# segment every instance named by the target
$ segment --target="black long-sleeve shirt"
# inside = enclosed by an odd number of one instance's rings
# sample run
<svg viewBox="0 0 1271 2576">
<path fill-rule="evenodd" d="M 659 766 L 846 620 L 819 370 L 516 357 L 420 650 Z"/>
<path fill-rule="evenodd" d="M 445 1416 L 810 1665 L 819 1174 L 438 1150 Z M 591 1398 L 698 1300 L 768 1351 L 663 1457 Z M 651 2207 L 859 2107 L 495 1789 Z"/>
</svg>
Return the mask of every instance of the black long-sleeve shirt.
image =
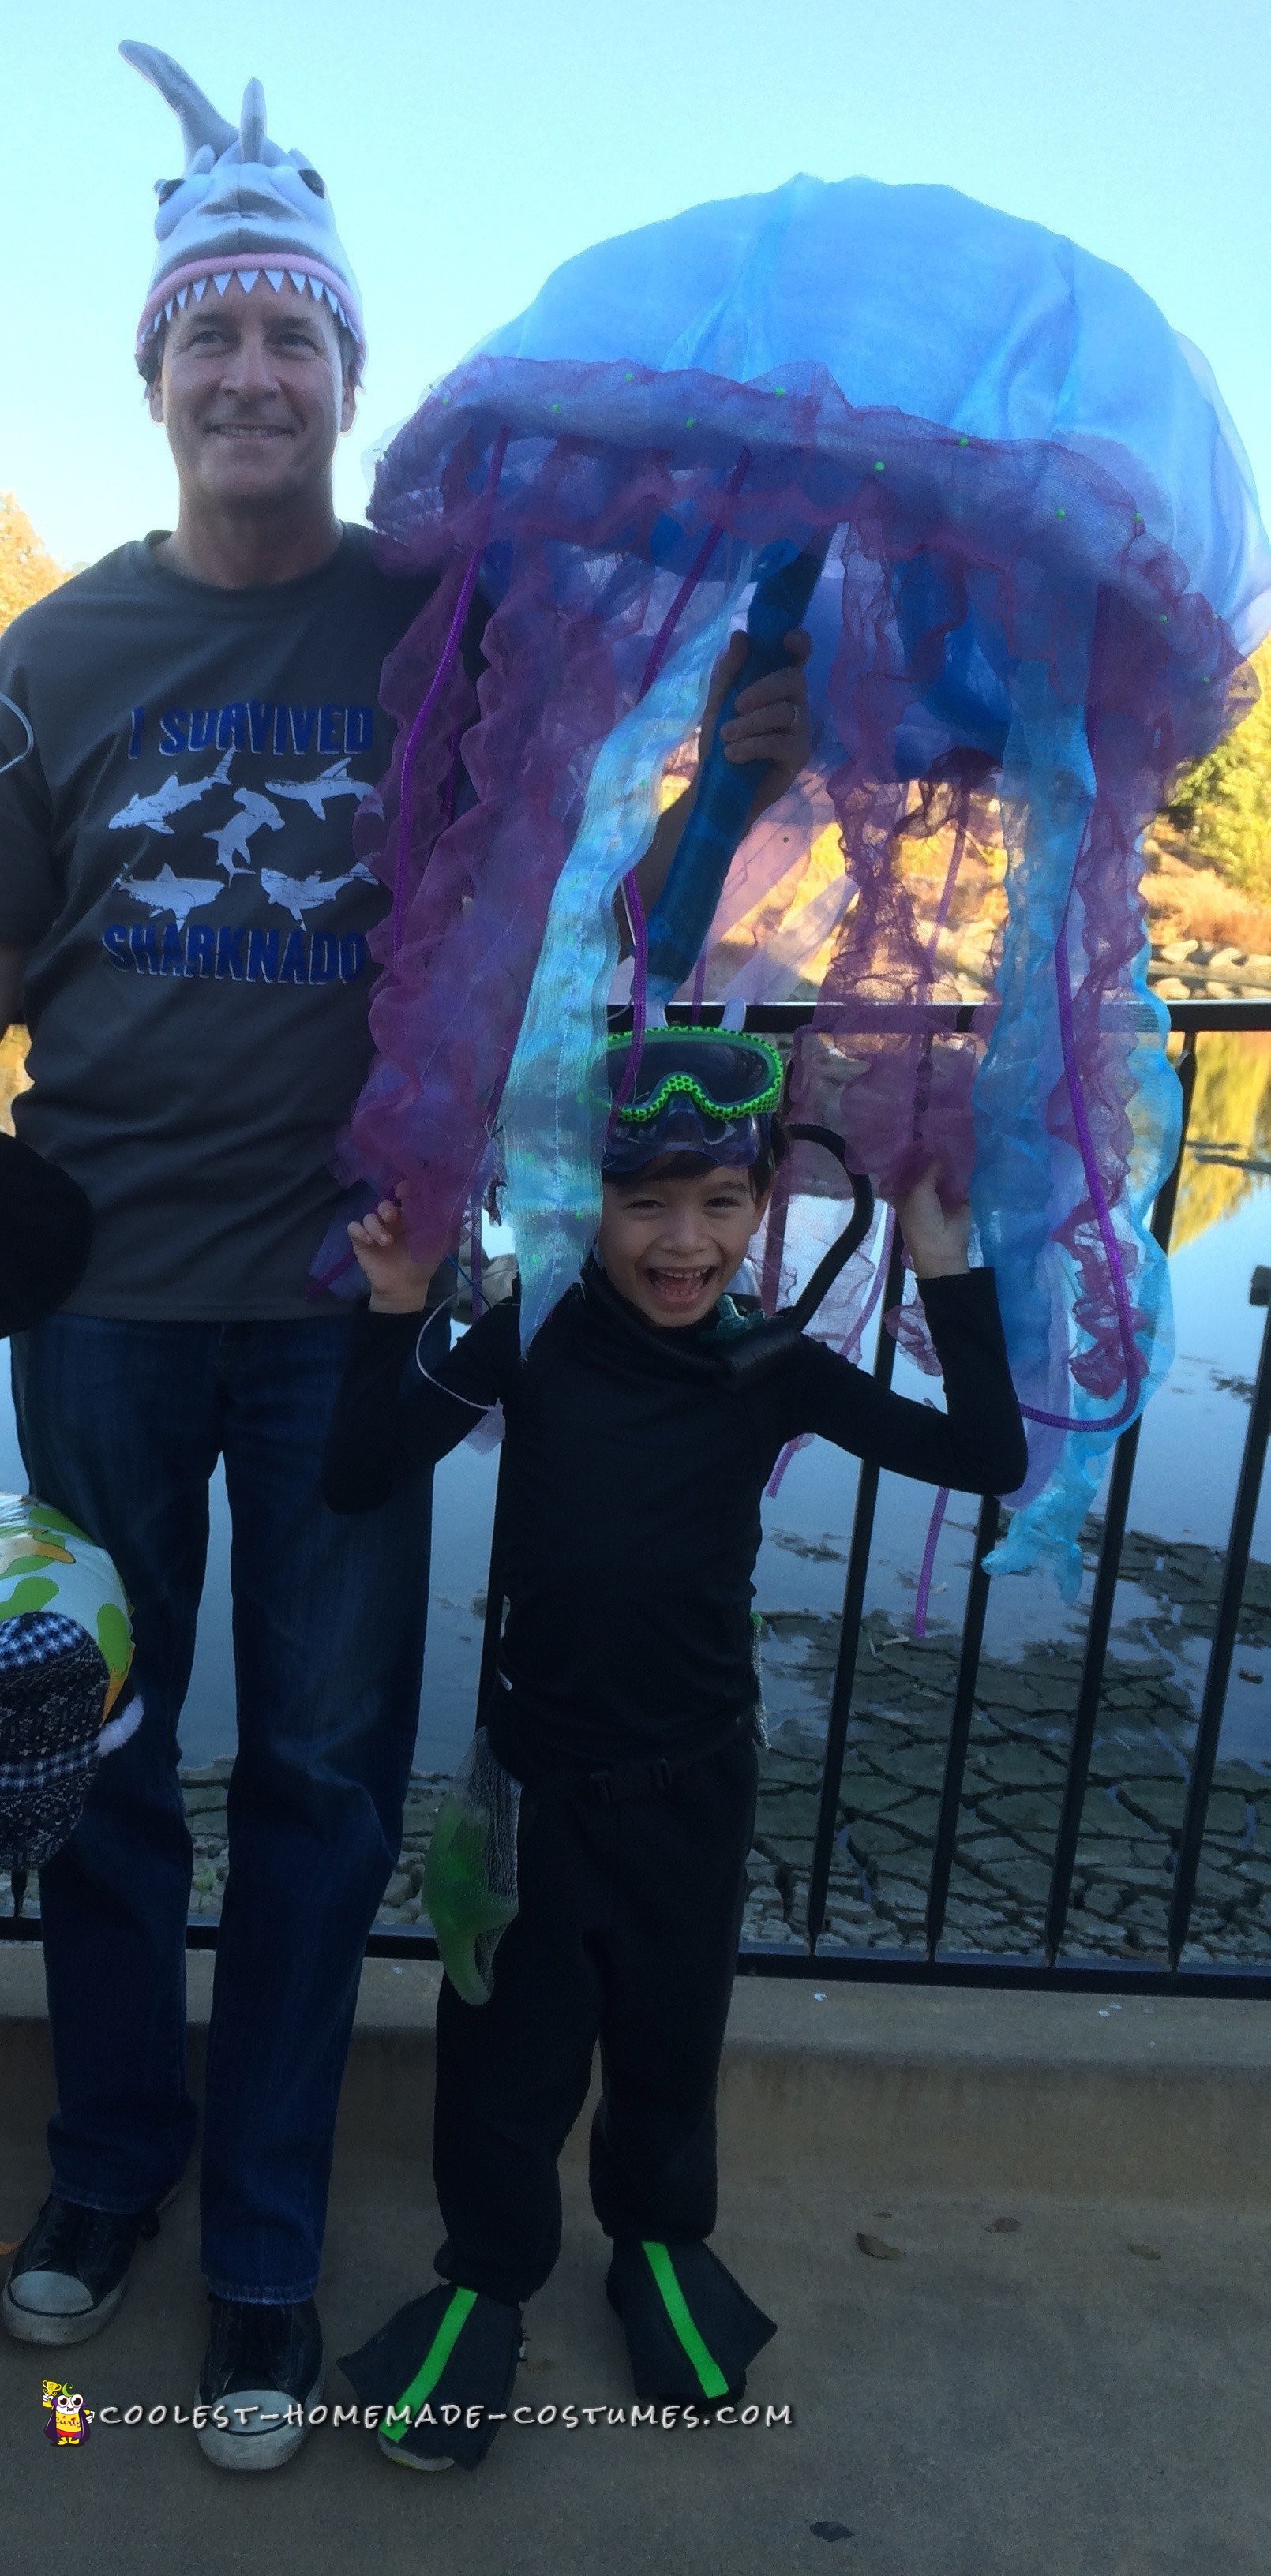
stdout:
<svg viewBox="0 0 1271 2576">
<path fill-rule="evenodd" d="M 762 1490 L 786 1441 L 808 1431 L 905 1476 L 976 1493 L 1013 1491 L 1026 1473 L 1024 1433 L 1009 1373 L 992 1272 L 925 1280 L 922 1301 L 944 1375 L 947 1414 L 889 1392 L 820 1342 L 803 1336 L 754 1383 L 733 1384 L 710 1364 L 720 1346 L 716 1321 L 664 1330 L 645 1324 L 592 1263 L 522 1356 L 516 1307 L 495 1307 L 448 1353 L 446 1319 L 362 1315 L 329 1431 L 322 1490 L 336 1511 L 373 1509 L 406 1479 L 445 1456 L 496 1401 L 505 1413 L 502 1576 L 508 1602 L 497 1703 L 488 1720 L 496 1753 L 519 1778 L 644 1760 L 715 1736 L 754 1706 L 751 1611 Z"/>
</svg>

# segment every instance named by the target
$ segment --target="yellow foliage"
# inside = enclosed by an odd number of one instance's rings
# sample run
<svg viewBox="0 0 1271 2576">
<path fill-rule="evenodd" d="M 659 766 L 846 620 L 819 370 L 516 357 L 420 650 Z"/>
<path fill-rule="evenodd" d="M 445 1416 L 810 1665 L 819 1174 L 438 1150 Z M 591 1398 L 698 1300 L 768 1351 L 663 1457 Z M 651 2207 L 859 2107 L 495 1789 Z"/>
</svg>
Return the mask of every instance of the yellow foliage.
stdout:
<svg viewBox="0 0 1271 2576">
<path fill-rule="evenodd" d="M 0 632 L 18 615 L 68 578 L 47 552 L 13 494 L 0 492 Z"/>
<path fill-rule="evenodd" d="M 1271 899 L 1271 641 L 1269 637 L 1252 656 L 1250 667 L 1259 684 L 1260 696 L 1246 717 L 1216 749 L 1184 773 L 1176 784 L 1166 812 L 1183 836 L 1189 852 L 1209 864 L 1246 893 L 1265 901 Z"/>
<path fill-rule="evenodd" d="M 25 1028 L 14 1024 L 0 1038 L 0 1130 L 11 1135 L 15 1132 L 12 1108 L 14 1098 L 30 1086 L 30 1078 L 26 1070 L 28 1036 Z"/>
<path fill-rule="evenodd" d="M 1197 1041 L 1197 1077 L 1171 1245 L 1176 1251 L 1218 1222 L 1232 1215 L 1250 1194 L 1259 1176 L 1256 1166 L 1271 1157 L 1271 1033 L 1203 1033 Z"/>
</svg>

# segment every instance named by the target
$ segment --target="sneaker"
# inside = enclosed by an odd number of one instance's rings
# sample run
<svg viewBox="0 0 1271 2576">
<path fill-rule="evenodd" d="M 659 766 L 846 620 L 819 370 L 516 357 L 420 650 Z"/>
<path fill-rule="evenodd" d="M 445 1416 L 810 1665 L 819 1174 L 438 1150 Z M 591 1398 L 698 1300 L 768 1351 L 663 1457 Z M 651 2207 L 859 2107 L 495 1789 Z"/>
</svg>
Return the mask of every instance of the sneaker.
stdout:
<svg viewBox="0 0 1271 2576">
<path fill-rule="evenodd" d="M 473 2468 L 483 2459 L 507 2415 L 517 2369 L 525 2350 L 520 2309 L 444 2282 L 402 2309 L 366 2345 L 338 2363 L 362 2404 L 378 2406 L 387 2417 L 377 2436 L 382 2453 L 395 2464 L 435 2472 L 458 2465 Z"/>
<path fill-rule="evenodd" d="M 307 2414 L 319 2397 L 324 2377 L 323 2342 L 314 2301 L 261 2305 L 211 2298 L 211 2334 L 197 2389 L 197 2407 L 212 2410 L 210 2420 L 196 2426 L 196 2438 L 205 2455 L 219 2467 L 237 2471 L 266 2471 L 280 2466 L 301 2446 L 309 2429 Z"/>
<path fill-rule="evenodd" d="M 736 2404 L 744 2392 L 748 2365 L 776 2332 L 775 2325 L 751 2300 L 707 2245 L 699 2241 L 657 2242 L 616 2242 L 606 2285 L 607 2295 L 624 2328 L 636 2397 L 643 2403 L 677 2401 L 708 2409 L 723 2403 Z"/>
<path fill-rule="evenodd" d="M 108 2323 L 122 2301 L 137 2244 L 158 2234 L 159 2220 L 155 2210 L 123 2215 L 82 2207 L 51 2194 L 14 2256 L 0 2300 L 0 2323 L 13 2339 L 42 2346 L 71 2345 L 92 2337 Z"/>
</svg>

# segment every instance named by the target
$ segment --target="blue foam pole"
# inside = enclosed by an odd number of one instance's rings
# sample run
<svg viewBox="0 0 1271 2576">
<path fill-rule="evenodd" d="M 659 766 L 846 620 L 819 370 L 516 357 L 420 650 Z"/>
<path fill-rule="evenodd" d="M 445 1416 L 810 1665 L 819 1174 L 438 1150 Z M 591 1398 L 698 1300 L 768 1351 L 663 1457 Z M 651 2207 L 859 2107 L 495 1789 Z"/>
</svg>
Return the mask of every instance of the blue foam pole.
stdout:
<svg viewBox="0 0 1271 2576">
<path fill-rule="evenodd" d="M 780 669 L 788 658 L 784 638 L 804 618 L 824 563 L 825 549 L 805 553 L 789 540 L 767 546 L 756 560 L 756 584 L 747 620 L 748 651 L 740 671 L 721 704 L 711 749 L 701 771 L 696 797 L 664 886 L 648 925 L 648 993 L 651 1001 L 664 1005 L 690 974 L 707 939 L 731 861 L 745 832 L 753 803 L 767 766 L 766 762 L 730 763 L 720 737 L 740 695 L 756 681 Z"/>
</svg>

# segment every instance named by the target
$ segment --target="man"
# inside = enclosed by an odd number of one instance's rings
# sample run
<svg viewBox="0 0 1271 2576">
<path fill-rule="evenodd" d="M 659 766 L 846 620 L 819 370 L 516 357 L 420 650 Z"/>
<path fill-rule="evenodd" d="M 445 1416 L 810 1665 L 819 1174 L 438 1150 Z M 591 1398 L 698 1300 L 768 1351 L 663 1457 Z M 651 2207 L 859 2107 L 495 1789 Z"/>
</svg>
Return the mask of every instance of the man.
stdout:
<svg viewBox="0 0 1271 2576">
<path fill-rule="evenodd" d="M 191 2150 L 196 2117 L 184 2066 L 184 1937 L 192 1855 L 175 1764 L 205 1559 L 210 1474 L 223 1456 L 231 1509 L 238 1734 L 204 2106 L 203 2263 L 213 2309 L 198 2398 L 217 2411 L 197 2437 L 221 2466 L 270 2468 L 296 2448 L 324 2366 L 315 2304 L 334 2126 L 364 1944 L 397 1853 L 418 1708 L 430 1489 L 426 1473 L 363 1521 L 328 1514 L 317 1479 L 350 1322 L 311 1288 L 310 1265 L 339 1205 L 328 1158 L 369 1062 L 367 932 L 385 911 L 385 891 L 350 854 L 350 816 L 387 765 L 392 731 L 378 704 L 380 668 L 426 594 L 378 569 L 366 530 L 339 526 L 331 500 L 334 446 L 352 421 L 364 347 L 359 296 L 318 172 L 271 141 L 254 81 L 236 131 L 166 55 L 123 48 L 181 115 L 187 172 L 159 190 L 159 256 L 137 343 L 153 416 L 166 429 L 181 486 L 176 531 L 122 548 L 15 622 L 0 650 L 0 1019 L 28 1018 L 33 1086 L 18 1109 L 23 1137 L 79 1180 L 93 1204 L 95 1240 L 86 1274 L 63 1311 L 14 1343 L 15 1400 L 30 1482 L 112 1552 L 132 1599 L 144 1723 L 99 1781 L 76 1837 L 41 1878 L 44 1939 L 60 2109 L 49 2128 L 54 2190 L 13 2261 L 0 2312 L 9 2333 L 45 2346 L 82 2340 L 107 2322 Z M 797 771 L 806 749 L 801 676 L 794 667 L 737 718 L 733 757 L 777 757 L 764 802 Z"/>
</svg>

